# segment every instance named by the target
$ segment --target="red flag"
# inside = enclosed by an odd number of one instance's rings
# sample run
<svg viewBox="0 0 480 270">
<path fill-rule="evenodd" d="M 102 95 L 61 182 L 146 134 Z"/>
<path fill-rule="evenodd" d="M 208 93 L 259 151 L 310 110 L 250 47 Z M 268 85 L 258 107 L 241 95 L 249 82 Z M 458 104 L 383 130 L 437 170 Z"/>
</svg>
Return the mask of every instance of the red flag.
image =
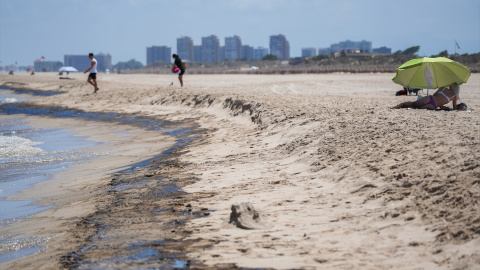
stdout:
<svg viewBox="0 0 480 270">
<path fill-rule="evenodd" d="M 45 59 L 44 55 L 43 57 L 42 55 L 41 59 Z"/>
</svg>

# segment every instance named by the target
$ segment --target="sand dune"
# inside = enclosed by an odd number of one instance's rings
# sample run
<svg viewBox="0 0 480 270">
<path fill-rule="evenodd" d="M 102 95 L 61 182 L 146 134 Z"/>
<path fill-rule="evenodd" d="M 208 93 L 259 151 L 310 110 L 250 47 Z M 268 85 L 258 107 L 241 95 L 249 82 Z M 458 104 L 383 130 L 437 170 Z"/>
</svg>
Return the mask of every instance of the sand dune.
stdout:
<svg viewBox="0 0 480 270">
<path fill-rule="evenodd" d="M 191 233 L 187 238 L 199 240 L 187 249 L 189 258 L 210 266 L 232 263 L 242 267 L 353 269 L 474 269 L 480 267 L 480 115 L 480 75 L 474 73 L 467 84 L 461 86 L 462 101 L 468 105 L 472 112 L 389 109 L 401 101 L 414 100 L 415 96 L 395 97 L 393 93 L 400 88 L 391 82 L 392 74 L 247 75 L 185 75 L 185 87 L 180 88 L 174 75 L 98 75 L 100 91 L 95 95 L 80 74 L 73 74 L 74 80 L 58 80 L 57 76 L 39 73 L 35 76 L 17 75 L 0 75 L 0 83 L 8 87 L 66 91 L 58 96 L 36 98 L 32 102 L 42 105 L 57 105 L 89 111 L 117 112 L 156 116 L 171 120 L 193 120 L 209 131 L 203 138 L 204 143 L 192 145 L 180 159 L 189 165 L 182 169 L 200 179 L 183 189 L 189 193 L 213 193 L 192 203 L 192 208 L 207 207 L 216 211 L 204 218 L 194 219 L 185 225 Z M 232 203 L 250 202 L 264 213 L 266 220 L 274 225 L 271 229 L 244 230 L 228 224 Z"/>
</svg>

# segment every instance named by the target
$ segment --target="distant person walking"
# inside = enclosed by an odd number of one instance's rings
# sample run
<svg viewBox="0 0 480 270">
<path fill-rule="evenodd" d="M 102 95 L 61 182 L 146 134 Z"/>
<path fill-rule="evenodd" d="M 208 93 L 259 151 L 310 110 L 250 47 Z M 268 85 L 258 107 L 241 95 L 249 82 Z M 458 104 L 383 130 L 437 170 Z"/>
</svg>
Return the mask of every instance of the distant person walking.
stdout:
<svg viewBox="0 0 480 270">
<path fill-rule="evenodd" d="M 87 82 L 94 86 L 94 93 L 93 91 L 94 95 L 99 89 L 97 85 L 96 79 L 97 71 L 97 61 L 94 57 L 94 55 L 93 53 L 89 53 L 89 57 L 91 61 L 91 65 L 84 73 L 84 74 L 90 71 L 90 73 L 88 77 Z"/>
<path fill-rule="evenodd" d="M 172 56 L 175 60 L 173 65 L 172 70 L 176 67 L 175 66 L 179 68 L 180 70 L 180 72 L 178 78 L 180 82 L 182 88 L 183 86 L 183 76 L 185 72 L 185 68 L 183 64 L 181 59 L 180 58 L 177 54 L 173 54 Z"/>
</svg>

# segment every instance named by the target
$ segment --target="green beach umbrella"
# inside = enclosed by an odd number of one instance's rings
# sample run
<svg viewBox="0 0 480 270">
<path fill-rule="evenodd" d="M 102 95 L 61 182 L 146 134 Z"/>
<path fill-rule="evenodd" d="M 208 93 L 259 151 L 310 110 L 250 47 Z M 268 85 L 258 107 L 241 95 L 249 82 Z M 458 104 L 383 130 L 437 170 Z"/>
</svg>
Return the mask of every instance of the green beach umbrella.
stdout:
<svg viewBox="0 0 480 270">
<path fill-rule="evenodd" d="M 447 58 L 441 57 L 434 58 L 424 57 L 417 59 L 413 59 L 405 63 L 398 68 L 397 69 L 396 75 L 392 80 L 396 83 L 409 88 L 414 88 L 429 89 L 442 87 L 446 87 L 455 82 L 459 84 L 466 83 L 471 73 L 469 69 L 464 65 Z"/>
</svg>

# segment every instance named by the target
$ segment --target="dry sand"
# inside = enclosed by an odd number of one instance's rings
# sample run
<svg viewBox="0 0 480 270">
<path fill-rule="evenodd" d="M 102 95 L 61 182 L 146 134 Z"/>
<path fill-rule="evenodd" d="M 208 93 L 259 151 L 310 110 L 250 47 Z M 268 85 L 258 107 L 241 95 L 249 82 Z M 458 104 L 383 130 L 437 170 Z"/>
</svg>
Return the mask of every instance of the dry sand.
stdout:
<svg viewBox="0 0 480 270">
<path fill-rule="evenodd" d="M 233 263 L 241 267 L 286 269 L 291 268 L 354 269 L 474 269 L 480 267 L 480 115 L 480 74 L 473 74 L 467 84 L 461 86 L 461 96 L 472 112 L 458 112 L 415 110 L 391 110 L 392 106 L 415 97 L 395 97 L 393 93 L 400 88 L 390 81 L 394 74 L 251 75 L 188 75 L 184 77 L 186 87 L 180 88 L 174 75 L 98 75 L 100 92 L 93 96 L 81 73 L 71 76 L 75 80 L 59 80 L 57 75 L 38 73 L 34 76 L 20 75 L 0 75 L 0 83 L 9 87 L 67 91 L 61 95 L 34 99 L 38 105 L 58 105 L 95 112 L 116 112 L 159 117 L 171 120 L 193 120 L 208 131 L 203 138 L 204 143 L 191 145 L 179 158 L 184 165 L 183 172 L 194 175 L 199 180 L 186 186 L 184 190 L 193 194 L 208 194 L 212 196 L 199 196 L 191 205 L 194 210 L 205 207 L 216 210 L 207 217 L 192 219 L 184 225 L 189 232 L 185 239 L 195 240 L 185 251 L 190 260 L 209 266 L 218 266 Z M 250 202 L 265 213 L 265 218 L 275 227 L 263 230 L 243 230 L 228 224 L 232 203 Z M 35 255 L 22 260 L 35 260 Z M 175 86 L 167 86 L 173 81 Z"/>
</svg>

